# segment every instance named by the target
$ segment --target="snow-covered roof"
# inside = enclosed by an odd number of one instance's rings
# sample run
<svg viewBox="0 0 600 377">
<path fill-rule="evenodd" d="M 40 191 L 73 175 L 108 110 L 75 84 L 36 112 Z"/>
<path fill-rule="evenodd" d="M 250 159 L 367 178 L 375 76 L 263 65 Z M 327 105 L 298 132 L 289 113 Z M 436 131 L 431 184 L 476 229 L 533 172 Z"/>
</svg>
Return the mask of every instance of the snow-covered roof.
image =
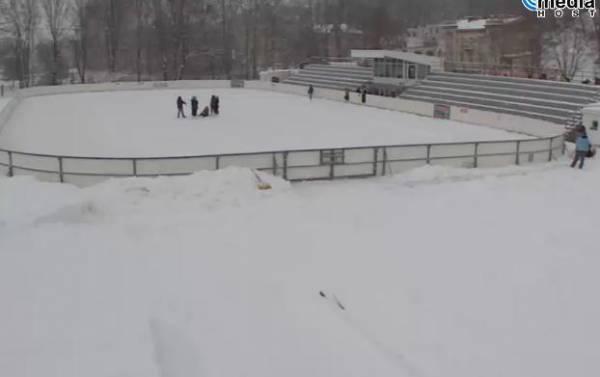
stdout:
<svg viewBox="0 0 600 377">
<path fill-rule="evenodd" d="M 314 25 L 314 30 L 315 32 L 324 33 L 332 33 L 334 29 L 335 25 L 333 24 L 317 24 L 319 25 Z M 361 34 L 364 33 L 360 30 L 355 28 L 347 24 L 343 23 L 344 24 L 340 24 L 340 30 L 345 33 L 357 34 Z"/>
<path fill-rule="evenodd" d="M 457 21 L 457 26 L 458 30 L 484 30 L 487 24 L 487 20 L 485 19 L 481 19 L 479 20 L 461 20 Z"/>
<path fill-rule="evenodd" d="M 354 58 L 367 59 L 386 58 L 385 57 L 407 61 L 409 62 L 431 66 L 433 70 L 437 70 L 441 69 L 441 59 L 437 57 L 401 51 L 389 50 L 352 50 L 350 55 Z"/>
</svg>

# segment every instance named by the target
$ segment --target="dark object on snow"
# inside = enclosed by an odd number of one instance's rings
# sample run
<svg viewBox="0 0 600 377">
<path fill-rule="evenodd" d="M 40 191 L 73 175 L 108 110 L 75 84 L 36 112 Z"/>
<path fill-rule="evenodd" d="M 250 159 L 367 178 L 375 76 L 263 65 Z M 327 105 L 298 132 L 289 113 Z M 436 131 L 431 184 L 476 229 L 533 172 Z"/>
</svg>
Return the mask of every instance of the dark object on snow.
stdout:
<svg viewBox="0 0 600 377">
<path fill-rule="evenodd" d="M 215 114 L 218 115 L 220 114 L 220 97 L 218 96 L 216 96 L 215 103 Z"/>
<path fill-rule="evenodd" d="M 347 102 L 349 102 L 350 98 L 350 94 L 349 89 L 345 89 L 344 100 Z"/>
<path fill-rule="evenodd" d="M 308 91 L 308 95 L 310 100 L 312 100 L 314 92 L 314 88 L 313 85 L 310 85 Z"/>
<path fill-rule="evenodd" d="M 271 78 L 271 82 L 274 83 L 280 83 L 280 78 L 275 76 Z"/>
<path fill-rule="evenodd" d="M 364 104 L 366 104 L 367 100 L 367 90 L 365 89 L 363 89 L 361 95 L 361 102 Z"/>
<path fill-rule="evenodd" d="M 345 306 L 341 303 L 339 299 L 335 296 L 335 294 L 330 298 L 322 291 L 320 291 L 319 294 L 321 297 L 331 301 L 332 302 L 340 309 L 344 311 L 346 310 Z"/>
<path fill-rule="evenodd" d="M 210 113 L 214 115 L 219 115 L 220 100 L 218 96 L 213 95 L 211 96 L 210 105 Z"/>
<path fill-rule="evenodd" d="M 216 96 L 215 95 L 211 95 L 210 102 L 209 107 L 210 105 L 210 113 L 212 114 L 216 113 L 215 112 Z"/>
<path fill-rule="evenodd" d="M 591 158 L 595 157 L 596 153 L 596 149 L 592 147 L 591 147 L 587 154 L 587 158 Z"/>
<path fill-rule="evenodd" d="M 184 102 L 181 96 L 179 96 L 177 100 L 178 116 L 179 119 L 181 117 L 186 118 L 183 108 L 184 104 L 185 106 L 186 104 L 185 100 Z"/>
<path fill-rule="evenodd" d="M 202 112 L 200 114 L 201 117 L 208 117 L 210 115 L 210 111 L 208 106 L 206 106 Z"/>
<path fill-rule="evenodd" d="M 192 96 L 191 102 L 192 116 L 195 117 L 197 116 L 199 107 L 199 103 L 198 99 L 194 96 L 193 98 Z"/>
</svg>

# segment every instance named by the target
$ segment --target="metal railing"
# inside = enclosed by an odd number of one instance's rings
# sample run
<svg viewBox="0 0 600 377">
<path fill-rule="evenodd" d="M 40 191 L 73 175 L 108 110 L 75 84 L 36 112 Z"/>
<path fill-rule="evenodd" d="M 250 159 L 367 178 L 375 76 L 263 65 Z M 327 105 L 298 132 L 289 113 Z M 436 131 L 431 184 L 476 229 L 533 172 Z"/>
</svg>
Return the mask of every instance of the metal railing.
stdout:
<svg viewBox="0 0 600 377">
<path fill-rule="evenodd" d="M 562 135 L 549 138 L 494 141 L 398 145 L 277 151 L 250 153 L 171 157 L 146 157 L 124 158 L 67 156 L 30 153 L 0 149 L 0 171 L 9 176 L 24 175 L 33 175 L 44 181 L 64 182 L 84 186 L 96 183 L 109 178 L 172 176 L 188 175 L 198 171 L 217 170 L 232 166 L 243 167 L 266 172 L 290 181 L 327 180 L 386 176 L 429 164 L 468 168 L 509 166 L 551 161 L 565 153 L 564 138 Z"/>
</svg>

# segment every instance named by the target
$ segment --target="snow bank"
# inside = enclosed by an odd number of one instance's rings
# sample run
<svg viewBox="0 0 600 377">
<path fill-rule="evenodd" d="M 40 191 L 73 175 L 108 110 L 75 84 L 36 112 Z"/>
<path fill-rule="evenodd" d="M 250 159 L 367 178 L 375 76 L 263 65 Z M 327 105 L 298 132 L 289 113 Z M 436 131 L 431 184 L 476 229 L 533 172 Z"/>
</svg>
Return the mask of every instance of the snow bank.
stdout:
<svg viewBox="0 0 600 377">
<path fill-rule="evenodd" d="M 432 167 L 418 169 L 406 175 L 361 181 L 322 182 L 292 185 L 264 175 L 274 188 L 270 191 L 257 191 L 251 170 L 234 169 L 179 178 L 114 180 L 88 189 L 36 182 L 28 178 L 0 179 L 0 375 L 13 377 L 138 376 L 159 377 L 210 376 L 289 377 L 435 377 L 525 376 L 536 377 L 593 376 L 599 375 L 600 342 L 599 305 L 596 299 L 600 256 L 597 252 L 597 188 L 600 183 L 600 170 L 592 160 L 585 171 L 570 170 L 563 162 L 537 167 L 478 171 Z M 335 300 L 322 298 L 319 290 L 340 301 L 347 310 L 341 310 Z"/>
</svg>

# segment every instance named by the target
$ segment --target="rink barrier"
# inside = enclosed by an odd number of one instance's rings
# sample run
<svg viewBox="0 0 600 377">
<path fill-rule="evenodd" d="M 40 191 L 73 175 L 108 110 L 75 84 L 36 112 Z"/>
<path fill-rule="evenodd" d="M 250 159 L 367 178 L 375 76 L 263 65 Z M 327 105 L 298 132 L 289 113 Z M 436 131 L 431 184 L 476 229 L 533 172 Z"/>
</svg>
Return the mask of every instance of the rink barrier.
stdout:
<svg viewBox="0 0 600 377">
<path fill-rule="evenodd" d="M 29 153 L 0 149 L 0 172 L 9 176 L 32 175 L 43 181 L 69 183 L 79 186 L 89 186 L 111 178 L 176 176 L 188 175 L 200 171 L 214 171 L 232 166 L 254 169 L 265 172 L 292 182 L 376 177 L 396 174 L 427 165 L 440 165 L 461 168 L 486 168 L 543 163 L 555 160 L 565 153 L 564 137 L 562 135 L 548 138 L 514 140 L 375 146 L 275 151 L 251 153 L 170 157 L 150 157 L 120 158 L 65 156 Z"/>
<path fill-rule="evenodd" d="M 524 134 L 537 137 L 551 137 L 565 132 L 565 126 L 541 120 L 523 117 L 509 114 L 478 110 L 459 106 L 450 106 L 450 115 L 449 120 Z M 351 90 L 349 103 L 357 105 L 412 114 L 434 118 L 435 104 L 427 102 L 417 101 L 407 99 L 368 95 L 366 104 L 362 104 L 359 94 Z M 281 83 L 274 83 L 263 81 L 247 81 L 245 86 L 247 89 L 264 90 L 288 94 L 307 96 L 308 87 Z M 344 91 L 322 88 L 314 88 L 314 98 L 325 99 L 344 103 Z"/>
</svg>

